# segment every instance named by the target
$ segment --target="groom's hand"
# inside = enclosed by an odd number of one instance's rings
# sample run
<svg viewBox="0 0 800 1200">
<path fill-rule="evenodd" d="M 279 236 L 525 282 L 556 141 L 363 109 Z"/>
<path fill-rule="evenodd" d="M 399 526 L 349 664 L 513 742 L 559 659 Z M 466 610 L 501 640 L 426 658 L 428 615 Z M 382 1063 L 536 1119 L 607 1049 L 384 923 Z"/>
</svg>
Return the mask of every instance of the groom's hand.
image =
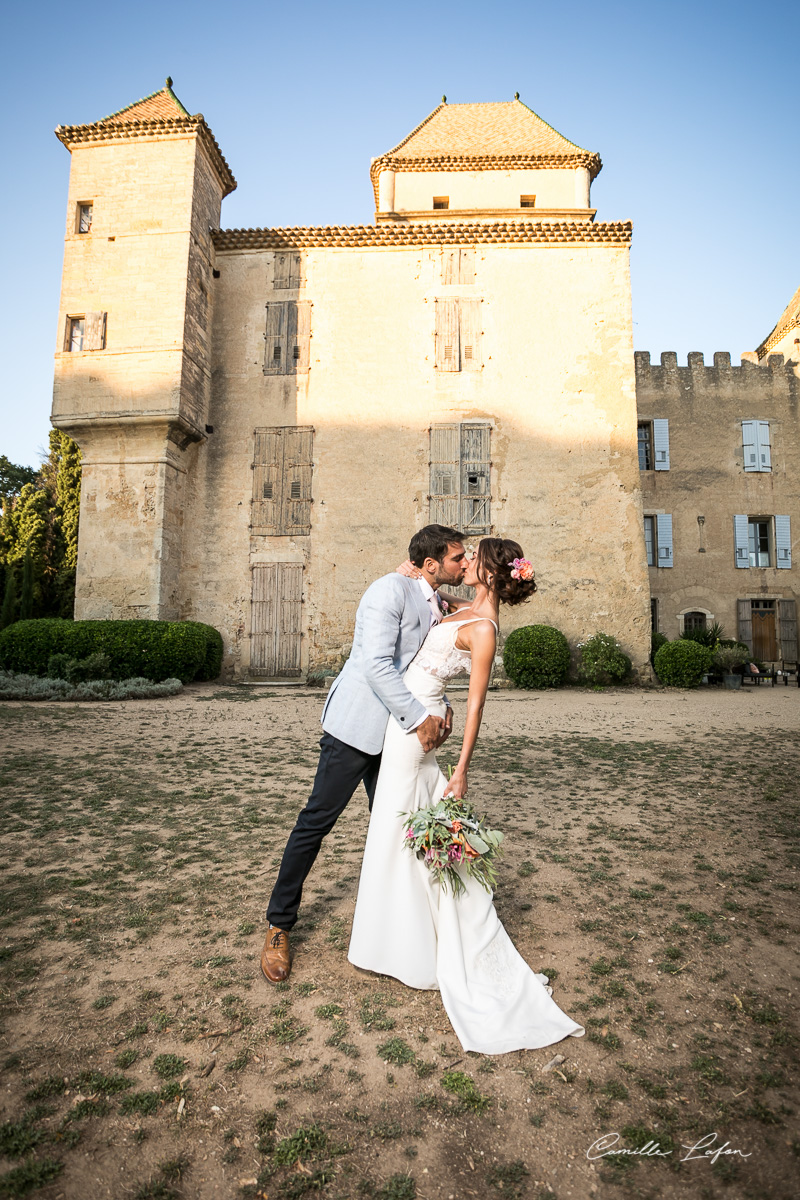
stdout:
<svg viewBox="0 0 800 1200">
<path fill-rule="evenodd" d="M 448 704 L 442 728 L 435 748 L 438 749 L 447 739 L 451 735 L 453 726 L 453 709 Z"/>
<path fill-rule="evenodd" d="M 415 730 L 423 749 L 426 753 L 434 749 L 440 744 L 439 740 L 444 723 L 443 719 L 429 714 L 421 724 Z"/>
</svg>

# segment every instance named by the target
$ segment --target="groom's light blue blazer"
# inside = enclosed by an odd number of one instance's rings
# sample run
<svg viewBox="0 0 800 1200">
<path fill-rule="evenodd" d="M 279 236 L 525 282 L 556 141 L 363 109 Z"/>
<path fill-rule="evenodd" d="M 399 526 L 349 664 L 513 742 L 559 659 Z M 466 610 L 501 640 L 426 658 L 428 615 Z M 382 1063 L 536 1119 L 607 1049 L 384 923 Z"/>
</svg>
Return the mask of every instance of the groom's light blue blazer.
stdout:
<svg viewBox="0 0 800 1200">
<path fill-rule="evenodd" d="M 407 689 L 401 677 L 419 649 L 430 628 L 430 609 L 416 580 L 392 573 L 377 580 L 367 589 L 358 607 L 351 654 L 329 692 L 321 718 L 323 729 L 343 742 L 367 753 L 380 754 L 390 714 L 403 726 L 412 729 L 427 715 L 427 710 Z"/>
</svg>

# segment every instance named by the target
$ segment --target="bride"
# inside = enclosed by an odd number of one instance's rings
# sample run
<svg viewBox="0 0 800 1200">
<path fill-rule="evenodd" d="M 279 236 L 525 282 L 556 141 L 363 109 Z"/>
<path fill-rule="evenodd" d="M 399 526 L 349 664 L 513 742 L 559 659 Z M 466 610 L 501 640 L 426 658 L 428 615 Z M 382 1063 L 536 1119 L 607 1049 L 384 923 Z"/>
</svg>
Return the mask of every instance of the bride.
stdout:
<svg viewBox="0 0 800 1200">
<path fill-rule="evenodd" d="M 418 738 L 408 734 L 394 718 L 389 718 L 368 832 L 348 955 L 354 966 L 396 978 L 414 989 L 438 990 L 453 1027 L 465 1051 L 498 1054 L 520 1049 L 536 1049 L 585 1032 L 552 1001 L 545 976 L 535 974 L 515 949 L 495 911 L 490 894 L 472 878 L 463 874 L 466 891 L 458 898 L 441 888 L 422 862 L 404 848 L 403 814 L 436 804 L 442 795 L 467 796 L 468 770 L 477 739 L 496 648 L 500 603 L 519 604 L 535 591 L 533 572 L 516 541 L 485 537 L 467 567 L 464 583 L 476 588 L 472 603 L 445 596 L 451 614 L 433 626 L 403 678 L 408 689 L 433 715 L 445 716 L 444 690 L 447 679 L 466 670 L 471 672 L 462 750 L 449 783 L 440 770 L 433 751 L 424 752 Z M 404 574 L 420 574 L 409 562 L 398 569 Z"/>
</svg>

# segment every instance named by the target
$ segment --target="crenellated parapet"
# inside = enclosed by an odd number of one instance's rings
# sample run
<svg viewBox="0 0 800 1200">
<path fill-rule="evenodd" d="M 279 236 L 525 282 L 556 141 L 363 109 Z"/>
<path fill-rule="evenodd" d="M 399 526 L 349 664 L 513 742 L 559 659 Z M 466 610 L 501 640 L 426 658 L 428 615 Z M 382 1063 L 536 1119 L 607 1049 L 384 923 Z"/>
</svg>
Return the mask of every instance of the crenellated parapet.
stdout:
<svg viewBox="0 0 800 1200">
<path fill-rule="evenodd" d="M 786 362 L 782 354 L 770 355 L 767 359 L 759 361 L 756 353 L 741 354 L 741 365 L 732 365 L 730 352 L 714 352 L 713 363 L 706 363 L 703 352 L 689 352 L 686 365 L 679 365 L 676 351 L 663 351 L 660 356 L 660 363 L 654 365 L 649 351 L 636 351 L 634 355 L 638 399 L 652 393 L 673 394 L 687 400 L 693 396 L 711 394 L 717 389 L 727 395 L 740 391 L 743 397 L 751 394 L 800 396 L 800 377 L 793 361 Z"/>
</svg>

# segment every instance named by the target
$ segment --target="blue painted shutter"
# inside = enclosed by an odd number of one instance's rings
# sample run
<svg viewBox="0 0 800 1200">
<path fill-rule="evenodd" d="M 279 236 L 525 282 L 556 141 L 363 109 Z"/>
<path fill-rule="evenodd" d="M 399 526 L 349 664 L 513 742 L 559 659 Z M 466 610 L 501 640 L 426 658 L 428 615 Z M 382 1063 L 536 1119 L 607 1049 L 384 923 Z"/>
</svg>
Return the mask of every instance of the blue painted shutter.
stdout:
<svg viewBox="0 0 800 1200">
<path fill-rule="evenodd" d="M 769 428 L 769 422 L 759 421 L 754 423 L 756 427 L 757 453 L 758 453 L 759 470 L 763 471 L 767 471 L 771 470 L 771 458 Z"/>
<path fill-rule="evenodd" d="M 757 428 L 758 422 L 752 420 L 742 421 L 743 454 L 744 470 L 750 472 L 759 471 L 757 436 Z"/>
<path fill-rule="evenodd" d="M 776 567 L 786 569 L 791 568 L 791 538 L 790 517 L 786 515 L 776 515 L 774 519 L 775 525 Z"/>
<path fill-rule="evenodd" d="M 749 556 L 749 528 L 747 515 L 734 515 L 735 565 L 739 568 L 749 568 L 750 563 Z"/>
<path fill-rule="evenodd" d="M 658 567 L 671 567 L 673 563 L 673 531 L 671 514 L 657 514 L 657 521 Z"/>
<path fill-rule="evenodd" d="M 652 423 L 653 427 L 654 453 L 655 460 L 654 467 L 657 471 L 670 469 L 669 441 L 669 423 L 667 419 L 654 419 Z"/>
</svg>

